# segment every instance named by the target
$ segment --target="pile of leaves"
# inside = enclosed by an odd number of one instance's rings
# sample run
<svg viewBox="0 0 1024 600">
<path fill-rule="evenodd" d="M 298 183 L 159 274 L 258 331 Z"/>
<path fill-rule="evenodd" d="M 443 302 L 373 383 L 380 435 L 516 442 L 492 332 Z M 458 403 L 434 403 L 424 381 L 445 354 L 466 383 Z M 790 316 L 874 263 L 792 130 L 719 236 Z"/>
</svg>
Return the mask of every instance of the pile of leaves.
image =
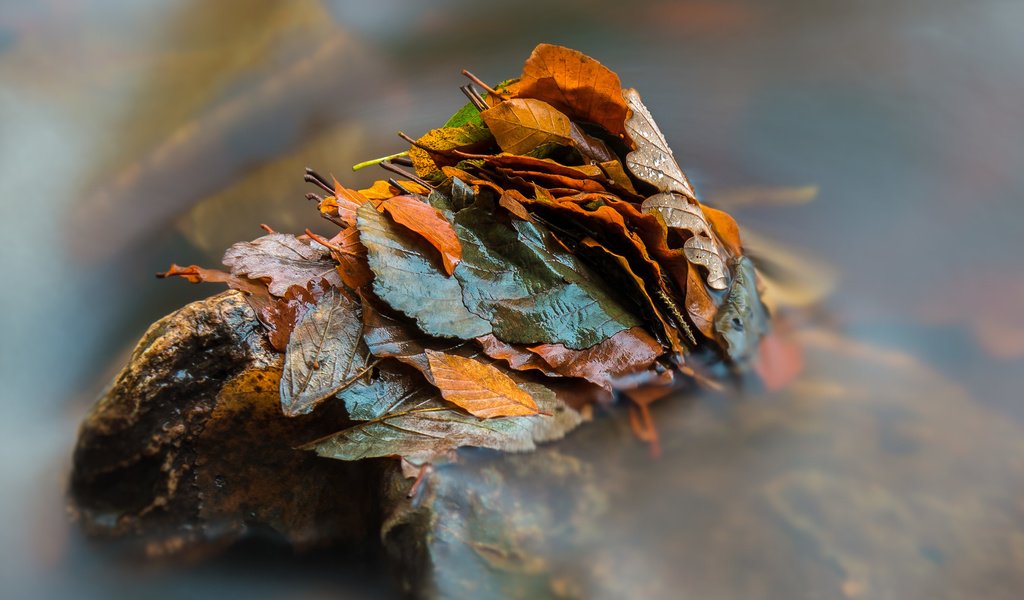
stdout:
<svg viewBox="0 0 1024 600">
<path fill-rule="evenodd" d="M 626 397 L 634 430 L 656 449 L 656 435 L 646 405 L 683 385 L 707 380 L 716 363 L 738 372 L 750 361 L 768 325 L 753 263 L 744 255 L 737 225 L 730 215 L 702 204 L 637 91 L 623 88 L 617 75 L 597 61 L 569 48 L 542 44 L 528 57 L 521 76 L 491 87 L 465 72 L 474 83 L 461 88 L 470 100 L 441 127 L 409 141 L 410 150 L 372 162 L 397 175 L 357 191 L 307 170 L 306 178 L 330 195 L 310 194 L 323 218 L 340 228 L 332 237 L 274 233 L 232 246 L 223 257 L 229 272 L 173 265 L 163 276 L 221 282 L 244 293 L 266 331 L 270 344 L 284 355 L 280 392 L 282 412 L 290 416 L 308 414 L 327 402 L 343 402 L 355 425 L 307 445 L 318 454 L 344 460 L 396 455 L 417 466 L 437 462 L 464 445 L 520 452 L 561 436 L 582 422 L 591 405 Z"/>
</svg>

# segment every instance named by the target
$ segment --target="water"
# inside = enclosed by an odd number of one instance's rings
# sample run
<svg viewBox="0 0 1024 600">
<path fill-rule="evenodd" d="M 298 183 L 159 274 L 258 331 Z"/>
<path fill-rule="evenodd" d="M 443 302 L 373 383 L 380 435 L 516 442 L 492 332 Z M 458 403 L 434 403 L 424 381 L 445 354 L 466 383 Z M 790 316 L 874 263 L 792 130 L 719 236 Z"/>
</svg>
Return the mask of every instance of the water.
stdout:
<svg viewBox="0 0 1024 600">
<path fill-rule="evenodd" d="M 149 322 L 210 290 L 151 278 L 171 262 L 215 264 L 225 244 L 258 235 L 261 221 L 285 231 L 318 225 L 303 197 L 302 166 L 333 172 L 350 185 L 366 184 L 378 173 L 348 173 L 348 165 L 402 148 L 394 130 L 418 133 L 441 122 L 462 103 L 460 67 L 493 81 L 515 74 L 533 45 L 543 40 L 578 47 L 617 70 L 625 84 L 638 88 L 700 193 L 710 199 L 737 186 L 819 186 L 819 200 L 799 207 L 749 207 L 736 212 L 741 224 L 804 250 L 839 270 L 839 285 L 808 326 L 812 343 L 846 345 L 775 406 L 791 408 L 827 402 L 831 382 L 853 382 L 865 374 L 900 395 L 880 394 L 874 423 L 839 412 L 801 413 L 806 425 L 838 439 L 879 438 L 892 451 L 916 444 L 911 465 L 930 472 L 937 457 L 953 466 L 914 488 L 883 485 L 894 471 L 881 455 L 849 448 L 823 464 L 795 434 L 777 433 L 771 443 L 780 464 L 835 468 L 831 479 L 803 473 L 796 479 L 823 496 L 858 487 L 866 478 L 888 491 L 874 498 L 954 497 L 935 514 L 964 525 L 948 541 L 921 548 L 926 567 L 906 573 L 904 592 L 925 591 L 929 573 L 956 573 L 963 590 L 1013 596 L 1024 557 L 1024 515 L 1007 500 L 1021 486 L 1020 457 L 1024 282 L 1021 192 L 1024 188 L 1024 35 L 1024 6 L 1013 1 L 941 2 L 647 2 L 625 9 L 613 2 L 420 3 L 264 2 L 25 2 L 0 6 L 0 222 L 6 290 L 0 298 L 3 330 L 0 481 L 8 492 L 0 509 L 3 585 L 17 596 L 107 595 L 120 585 L 132 593 L 222 593 L 227 590 L 267 597 L 360 592 L 359 578 L 326 574 L 298 558 L 257 579 L 229 566 L 141 573 L 85 544 L 65 525 L 61 494 L 77 422 Z M 847 538 L 831 538 L 781 508 L 782 521 L 848 576 L 842 593 L 871 596 L 871 581 L 905 580 L 859 565 Z M 702 452 L 739 483 L 768 467 L 758 461 L 719 458 L 746 455 L 750 441 L 737 434 Z M 842 532 L 864 527 L 879 504 L 855 505 Z M 797 506 L 779 482 L 771 506 Z M 716 532 L 690 532 L 696 544 Z M 811 564 L 794 549 L 796 569 Z"/>
</svg>

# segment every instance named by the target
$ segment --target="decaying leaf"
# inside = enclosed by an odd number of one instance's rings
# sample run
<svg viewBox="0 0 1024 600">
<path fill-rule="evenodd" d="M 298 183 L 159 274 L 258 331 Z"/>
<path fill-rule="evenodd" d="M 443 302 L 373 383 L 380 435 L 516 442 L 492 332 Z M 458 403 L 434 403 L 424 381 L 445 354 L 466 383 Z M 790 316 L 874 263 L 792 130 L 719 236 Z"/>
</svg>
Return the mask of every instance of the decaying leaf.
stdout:
<svg viewBox="0 0 1024 600">
<path fill-rule="evenodd" d="M 714 238 L 711 228 L 698 202 L 673 193 L 659 193 L 645 200 L 642 205 L 642 211 L 650 213 L 659 213 L 669 227 L 688 231 L 691 235 L 684 244 L 684 251 L 690 262 L 701 265 L 707 269 L 707 285 L 713 289 L 720 290 L 727 289 L 729 282 L 725 259 Z"/>
<path fill-rule="evenodd" d="M 325 400 L 337 393 L 348 380 L 366 366 L 366 356 L 360 356 L 362 325 L 358 303 L 336 288 L 332 288 L 325 293 L 314 309 L 306 313 L 294 329 L 286 351 L 284 371 L 281 381 L 281 405 L 285 414 L 291 416 L 309 413 Z"/>
<path fill-rule="evenodd" d="M 291 285 L 305 286 L 311 279 L 322 277 L 330 283 L 341 286 L 342 282 L 327 248 L 310 241 L 305 241 L 288 234 L 273 233 L 249 242 L 236 243 L 226 251 L 223 260 L 224 264 L 231 268 L 231 273 L 253 279 L 267 279 L 270 293 L 282 297 Z"/>
<path fill-rule="evenodd" d="M 468 123 L 459 127 L 450 127 L 431 130 L 417 140 L 417 145 L 412 146 L 409 152 L 418 176 L 429 179 L 437 179 L 441 174 L 440 167 L 446 164 L 451 165 L 457 164 L 457 160 L 444 161 L 439 165 L 435 159 L 452 150 L 460 150 L 470 152 L 493 142 L 492 134 L 487 128 L 477 124 Z"/>
<path fill-rule="evenodd" d="M 533 415 L 538 413 L 537 405 L 530 394 L 519 388 L 513 380 L 496 368 L 473 359 L 427 349 L 426 353 L 434 382 L 445 399 L 477 417 L 484 418 Z"/>
<path fill-rule="evenodd" d="M 644 328 L 636 327 L 618 333 L 598 344 L 585 350 L 572 350 L 560 344 L 545 344 L 531 347 L 530 351 L 536 353 L 553 369 L 562 375 L 583 378 L 608 389 L 612 388 L 616 378 L 641 372 L 650 368 L 663 351 L 661 346 Z"/>
</svg>

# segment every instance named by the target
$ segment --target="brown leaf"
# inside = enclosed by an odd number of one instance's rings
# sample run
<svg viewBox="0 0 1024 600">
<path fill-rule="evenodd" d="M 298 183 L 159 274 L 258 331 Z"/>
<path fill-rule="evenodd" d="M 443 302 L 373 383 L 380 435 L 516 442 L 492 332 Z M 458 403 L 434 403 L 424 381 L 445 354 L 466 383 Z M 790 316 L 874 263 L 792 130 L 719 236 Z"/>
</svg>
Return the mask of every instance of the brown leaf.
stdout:
<svg viewBox="0 0 1024 600">
<path fill-rule="evenodd" d="M 717 237 L 729 252 L 734 256 L 738 256 L 743 254 L 743 245 L 741 239 L 738 225 L 733 217 L 727 213 L 704 204 L 700 204 L 703 212 Z"/>
<path fill-rule="evenodd" d="M 259 314 L 260 319 L 267 327 L 269 331 L 268 338 L 272 346 L 280 352 L 285 352 L 291 335 L 297 322 L 302 319 L 305 314 L 315 307 L 319 300 L 330 287 L 323 279 L 316 279 L 304 287 L 293 285 L 288 289 L 283 297 L 275 300 L 267 305 L 266 309 Z"/>
<path fill-rule="evenodd" d="M 273 233 L 249 242 L 236 243 L 227 250 L 223 259 L 224 264 L 230 267 L 232 274 L 245 276 L 255 279 L 264 278 L 269 281 L 268 288 L 271 294 L 282 297 L 290 286 L 295 285 L 305 287 L 310 280 L 321 276 L 333 284 L 341 286 L 342 282 L 327 248 L 288 234 Z"/>
<path fill-rule="evenodd" d="M 306 313 L 297 324 L 288 344 L 280 390 L 283 413 L 289 416 L 309 413 L 321 403 L 335 394 L 365 366 L 366 356 L 360 356 L 362 325 L 359 304 L 337 288 L 330 288 L 313 309 Z"/>
<path fill-rule="evenodd" d="M 627 112 L 620 79 L 615 73 L 597 61 L 575 50 L 555 45 L 539 44 L 525 63 L 517 94 L 521 97 L 534 98 L 546 101 L 561 111 L 579 120 L 595 123 L 602 126 L 614 135 L 621 136 L 625 133 L 624 124 Z"/>
<path fill-rule="evenodd" d="M 539 371 L 549 376 L 556 377 L 560 376 L 537 354 L 532 352 L 524 346 L 507 343 L 499 339 L 492 334 L 475 338 L 486 355 L 494 359 L 505 361 L 512 369 L 520 371 L 533 370 Z"/>
<path fill-rule="evenodd" d="M 545 102 L 530 98 L 514 98 L 501 103 L 481 113 L 481 117 L 488 127 L 503 151 L 514 154 L 528 154 L 540 148 L 551 145 L 574 146 L 583 154 L 600 162 L 614 159 L 614 155 L 600 141 L 585 134 L 564 114 Z"/>
<path fill-rule="evenodd" d="M 539 412 L 538 406 L 531 395 L 518 387 L 512 379 L 494 367 L 475 360 L 428 349 L 426 353 L 435 384 L 444 398 L 475 416 L 482 418 L 535 415 Z"/>
<path fill-rule="evenodd" d="M 635 327 L 620 332 L 593 347 L 583 350 L 572 350 L 560 344 L 544 344 L 532 347 L 529 350 L 542 357 L 549 366 L 562 375 L 583 378 L 608 389 L 613 387 L 615 378 L 649 369 L 662 352 L 662 346 L 642 328 Z"/>
<path fill-rule="evenodd" d="M 335 212 L 340 220 L 348 225 L 353 225 L 356 220 L 356 212 L 361 205 L 369 201 L 368 198 L 358 191 L 346 188 L 335 179 L 334 182 L 335 195 L 324 199 L 320 206 L 321 212 Z"/>
<path fill-rule="evenodd" d="M 695 199 L 695 194 L 689 181 L 675 160 L 671 149 L 647 108 L 643 104 L 635 89 L 630 88 L 623 92 L 631 113 L 625 123 L 625 128 L 637 148 L 626 156 L 626 165 L 636 177 L 652 185 L 662 192 L 676 192 Z"/>
<path fill-rule="evenodd" d="M 694 324 L 702 334 L 713 340 L 716 336 L 714 320 L 718 307 L 705 286 L 701 275 L 695 265 L 688 265 L 688 271 L 686 289 L 686 310 Z"/>
<path fill-rule="evenodd" d="M 344 229 L 331 239 L 332 253 L 338 264 L 337 269 L 342 281 L 348 288 L 356 290 L 371 282 L 373 278 L 373 274 L 367 263 L 367 250 L 359 240 L 359 234 L 357 226 L 353 224 Z"/>
<path fill-rule="evenodd" d="M 411 196 L 396 196 L 383 202 L 382 207 L 395 221 L 420 235 L 440 253 L 445 272 L 450 276 L 461 259 L 461 245 L 451 225 L 439 210 L 422 200 Z"/>
</svg>

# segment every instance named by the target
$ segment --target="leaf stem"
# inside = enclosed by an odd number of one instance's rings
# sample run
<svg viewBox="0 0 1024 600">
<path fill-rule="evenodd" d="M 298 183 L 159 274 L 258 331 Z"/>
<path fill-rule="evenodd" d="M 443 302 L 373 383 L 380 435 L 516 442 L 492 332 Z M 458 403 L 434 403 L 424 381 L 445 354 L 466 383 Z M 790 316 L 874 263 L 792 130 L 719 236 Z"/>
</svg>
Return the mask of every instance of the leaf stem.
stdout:
<svg viewBox="0 0 1024 600">
<path fill-rule="evenodd" d="M 408 156 L 408 151 L 402 151 L 394 154 L 361 162 L 352 166 L 352 171 L 357 171 L 366 167 L 402 157 Z"/>
<path fill-rule="evenodd" d="M 461 74 L 484 89 L 490 94 L 504 100 L 506 99 L 504 95 L 492 88 L 466 69 L 462 69 Z"/>
</svg>

